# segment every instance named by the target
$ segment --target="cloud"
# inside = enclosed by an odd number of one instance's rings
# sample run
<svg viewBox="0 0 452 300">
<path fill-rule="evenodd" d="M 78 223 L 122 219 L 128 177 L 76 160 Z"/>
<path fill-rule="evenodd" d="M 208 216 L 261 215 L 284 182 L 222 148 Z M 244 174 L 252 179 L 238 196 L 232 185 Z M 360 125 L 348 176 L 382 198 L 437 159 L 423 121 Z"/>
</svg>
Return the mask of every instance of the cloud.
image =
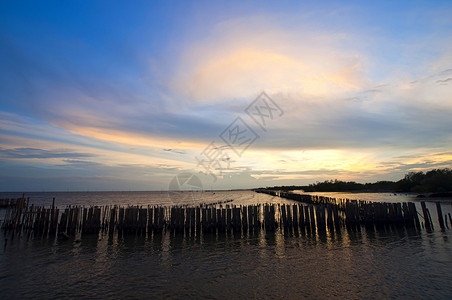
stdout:
<svg viewBox="0 0 452 300">
<path fill-rule="evenodd" d="M 148 99 L 145 84 L 138 79 L 138 92 L 122 85 L 116 86 L 108 80 L 87 80 L 75 69 L 44 64 L 47 60 L 18 49 L 13 40 L 7 40 L 6 44 L 10 45 L 6 54 L 17 62 L 11 70 L 27 70 L 18 79 L 30 82 L 31 86 L 25 88 L 32 97 L 21 97 L 33 110 L 34 119 L 47 124 L 48 138 L 60 137 L 69 140 L 79 140 L 83 136 L 94 142 L 121 145 L 189 150 L 195 149 L 200 151 L 229 124 L 260 91 L 266 90 L 286 112 L 284 118 L 272 124 L 273 136 L 268 135 L 252 147 L 261 148 L 336 148 L 402 144 L 407 147 L 427 143 L 448 143 L 448 115 L 452 106 L 447 86 L 438 86 L 438 81 L 447 81 L 450 76 L 446 63 L 433 77 L 387 78 L 388 82 L 374 82 L 371 78 L 371 56 L 356 45 L 369 42 L 356 32 L 344 32 L 340 30 L 312 29 L 312 24 L 299 23 L 293 28 L 285 28 L 281 21 L 270 15 L 246 19 L 230 19 L 215 25 L 208 35 L 181 46 L 181 59 L 176 64 L 173 75 L 174 80 L 168 83 L 171 96 L 152 93 Z M 25 126 L 9 117 L 7 123 L 2 118 L 2 127 L 16 129 Z M 32 124 L 22 132 L 34 132 Z"/>
<path fill-rule="evenodd" d="M 451 117 L 452 111 L 452 90 L 434 85 L 438 77 L 435 72 L 433 75 L 422 78 L 410 78 L 405 81 L 398 80 L 384 85 L 375 85 L 375 88 L 358 91 L 353 98 L 344 98 L 331 96 L 322 98 L 317 101 L 303 95 L 279 93 L 270 95 L 286 113 L 282 118 L 272 121 L 269 127 L 269 132 L 252 147 L 270 149 L 298 148 L 305 149 L 360 149 L 372 147 L 383 148 L 396 148 L 403 149 L 424 147 L 448 147 L 452 141 L 452 135 L 449 129 L 452 125 Z M 409 84 L 414 80 L 416 84 Z"/>
<path fill-rule="evenodd" d="M 184 51 L 180 64 L 180 70 L 175 74 L 176 78 L 171 82 L 171 86 L 187 97 L 193 100 L 207 102 L 233 98 L 248 98 L 263 90 L 270 92 L 302 92 L 306 95 L 315 96 L 322 96 L 334 93 L 339 93 L 360 90 L 367 82 L 364 66 L 364 59 L 360 54 L 348 47 L 343 47 L 347 42 L 352 43 L 350 37 L 341 34 L 299 29 L 293 31 L 279 28 L 277 24 L 270 29 L 267 18 L 262 17 L 250 20 L 237 19 L 228 21 L 220 24 L 210 33 L 209 38 L 199 41 Z"/>
<path fill-rule="evenodd" d="M 452 83 L 452 78 L 451 77 L 444 79 L 435 81 L 441 85 L 444 85 Z"/>
<path fill-rule="evenodd" d="M 28 158 L 26 159 L 33 158 L 38 158 L 42 159 L 53 158 L 78 158 L 91 157 L 94 155 L 87 153 L 80 153 L 70 152 L 63 150 L 56 150 L 52 151 L 34 148 L 24 148 L 4 149 L 0 148 L 0 157 L 4 158 L 19 159 Z"/>
<path fill-rule="evenodd" d="M 70 187 L 83 188 L 83 182 L 96 182 L 99 187 L 124 187 L 123 181 L 133 187 L 146 186 L 148 180 L 160 188 L 179 171 L 199 172 L 195 160 L 211 141 L 221 142 L 219 134 L 239 116 L 261 136 L 241 157 L 231 153 L 231 167 L 218 182 L 219 187 L 256 185 L 269 183 L 327 179 L 331 176 L 353 179 L 398 176 L 407 170 L 450 165 L 452 158 L 442 154 L 452 145 L 452 91 L 450 87 L 452 72 L 449 9 L 443 9 L 433 17 L 431 10 L 411 9 L 392 12 L 330 4 L 317 7 L 304 6 L 301 13 L 288 6 L 277 11 L 263 10 L 257 14 L 253 9 L 244 14 L 215 13 L 191 27 L 193 14 L 187 14 L 172 34 L 157 29 L 164 43 L 148 42 L 133 44 L 127 39 L 117 41 L 118 50 L 111 46 L 107 37 L 82 38 L 62 29 L 61 36 L 54 31 L 44 40 L 39 36 L 31 39 L 7 28 L 0 37 L 0 77 L 2 84 L 0 98 L 0 164 L 19 186 L 19 177 L 30 183 L 35 175 L 35 187 L 46 186 L 40 175 Z M 269 122 L 268 131 L 264 132 L 245 114 L 244 109 L 263 90 L 285 111 L 282 117 Z M 144 37 L 154 36 L 154 27 L 148 31 L 138 31 L 131 34 Z M 122 27 L 120 36 L 128 37 L 131 33 Z M 381 13 L 386 15 L 387 24 L 381 24 Z M 79 185 L 70 185 L 71 176 Z"/>
<path fill-rule="evenodd" d="M 186 154 L 186 151 L 184 150 L 177 149 L 165 148 L 167 149 L 163 149 L 163 151 L 171 152 L 179 154 Z"/>
<path fill-rule="evenodd" d="M 112 165 L 87 160 L 75 159 L 64 159 L 64 164 L 56 163 L 49 165 L 40 164 L 36 165 L 24 163 L 9 159 L 0 159 L 0 164 L 4 170 L 8 170 L 8 174 L 4 173 L 0 174 L 0 191 L 57 191 L 76 190 L 80 191 L 93 190 L 167 190 L 168 184 L 173 176 L 175 176 L 180 168 L 165 167 L 161 165 L 128 164 Z"/>
</svg>

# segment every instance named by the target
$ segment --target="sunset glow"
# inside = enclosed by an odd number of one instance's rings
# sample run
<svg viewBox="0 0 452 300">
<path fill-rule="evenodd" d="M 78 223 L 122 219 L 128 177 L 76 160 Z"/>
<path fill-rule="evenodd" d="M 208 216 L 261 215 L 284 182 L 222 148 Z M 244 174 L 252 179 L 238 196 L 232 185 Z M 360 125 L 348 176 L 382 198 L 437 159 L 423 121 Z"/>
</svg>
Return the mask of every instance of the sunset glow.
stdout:
<svg viewBox="0 0 452 300">
<path fill-rule="evenodd" d="M 278 7 L 272 2 L 238 2 L 233 6 L 208 2 L 184 3 L 151 2 L 127 8 L 110 2 L 45 4 L 40 1 L 19 5 L 13 2 L 2 2 L 0 12 L 0 79 L 0 166 L 0 191 L 81 190 L 166 190 L 171 179 L 180 172 L 190 172 L 198 175 L 206 187 L 217 189 L 247 188 L 278 185 L 306 184 L 320 180 L 337 179 L 358 181 L 397 180 L 407 172 L 452 167 L 452 19 L 452 6 L 448 1 L 383 3 L 379 6 L 352 1 L 344 3 L 286 2 Z M 241 155 L 225 147 L 221 135 L 239 116 L 258 137 Z M 284 113 L 268 120 L 265 131 L 244 111 L 262 92 L 266 93 Z M 223 150 L 225 169 L 213 168 L 215 179 L 198 162 L 212 142 Z"/>
</svg>

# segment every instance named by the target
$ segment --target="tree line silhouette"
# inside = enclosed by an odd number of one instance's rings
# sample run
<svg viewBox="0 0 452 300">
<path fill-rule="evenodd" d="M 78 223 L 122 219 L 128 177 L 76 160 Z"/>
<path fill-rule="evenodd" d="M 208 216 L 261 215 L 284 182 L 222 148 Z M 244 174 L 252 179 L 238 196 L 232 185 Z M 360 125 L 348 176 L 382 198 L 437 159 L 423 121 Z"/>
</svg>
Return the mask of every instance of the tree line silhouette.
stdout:
<svg viewBox="0 0 452 300">
<path fill-rule="evenodd" d="M 358 183 L 353 181 L 329 180 L 318 182 L 304 186 L 283 186 L 267 187 L 267 189 L 274 190 L 303 190 L 306 192 L 334 192 L 355 191 L 378 192 L 404 192 L 427 193 L 446 193 L 452 191 L 452 170 L 448 168 L 442 169 L 434 169 L 425 173 L 423 172 L 409 172 L 403 178 L 398 181 L 380 181 L 373 183 Z"/>
</svg>

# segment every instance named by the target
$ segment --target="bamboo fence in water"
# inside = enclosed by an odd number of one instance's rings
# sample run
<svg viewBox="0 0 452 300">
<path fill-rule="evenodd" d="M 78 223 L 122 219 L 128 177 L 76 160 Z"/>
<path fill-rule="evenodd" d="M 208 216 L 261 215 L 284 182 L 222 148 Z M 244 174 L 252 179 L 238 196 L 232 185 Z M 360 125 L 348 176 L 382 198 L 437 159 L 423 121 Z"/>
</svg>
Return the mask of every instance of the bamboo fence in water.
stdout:
<svg viewBox="0 0 452 300">
<path fill-rule="evenodd" d="M 222 232 L 253 232 L 259 230 L 273 231 L 280 230 L 302 230 L 307 229 L 320 232 L 337 231 L 344 227 L 360 228 L 360 226 L 373 227 L 391 226 L 412 228 L 416 230 L 433 230 L 432 218 L 425 202 L 421 202 L 422 214 L 418 213 L 414 202 L 400 203 L 387 203 L 346 200 L 303 194 L 259 190 L 258 192 L 293 200 L 293 204 L 232 205 L 230 200 L 191 207 L 187 206 L 94 206 L 87 207 L 79 206 L 69 206 L 61 210 L 55 206 L 55 198 L 51 207 L 29 205 L 29 200 L 24 197 L 9 202 L 15 204 L 8 207 L 1 227 L 6 231 L 32 234 L 37 237 L 45 237 L 60 236 L 73 238 L 78 235 L 106 233 L 135 234 L 147 234 L 165 231 L 195 235 Z M 443 215 L 440 203 L 437 203 L 438 222 L 442 230 L 447 229 L 452 222 L 451 214 Z"/>
</svg>

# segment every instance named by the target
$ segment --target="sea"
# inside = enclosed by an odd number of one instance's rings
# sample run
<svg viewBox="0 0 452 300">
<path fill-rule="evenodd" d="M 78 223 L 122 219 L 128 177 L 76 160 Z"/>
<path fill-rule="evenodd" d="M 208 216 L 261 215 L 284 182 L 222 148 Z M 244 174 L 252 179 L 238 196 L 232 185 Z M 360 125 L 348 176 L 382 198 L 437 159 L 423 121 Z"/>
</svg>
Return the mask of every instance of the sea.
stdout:
<svg viewBox="0 0 452 300">
<path fill-rule="evenodd" d="M 388 227 L 381 231 L 375 228 L 342 229 L 333 233 L 321 234 L 305 230 L 288 231 L 280 229 L 274 232 L 236 232 L 209 234 L 195 236 L 166 232 L 141 235 L 85 235 L 79 241 L 36 238 L 27 234 L 15 235 L 0 230 L 0 299 L 53 299 L 70 298 L 93 299 L 105 298 L 112 299 L 196 299 L 200 298 L 217 299 L 257 298 L 266 299 L 452 299 L 452 228 L 440 229 L 436 216 L 436 204 L 430 199 L 420 199 L 411 194 L 375 193 L 316 193 L 323 196 L 368 201 L 395 202 L 414 201 L 420 213 L 420 200 L 427 201 L 435 227 L 432 231 Z M 55 197 L 55 205 L 62 208 L 71 205 L 85 206 L 98 205 L 159 205 L 212 203 L 233 200 L 227 204 L 244 205 L 264 203 L 290 204 L 294 202 L 280 198 L 245 190 L 235 191 L 215 191 L 170 193 L 166 192 L 47 192 L 25 193 L 31 204 L 51 206 Z M 440 199 L 444 215 L 452 212 L 452 199 Z M 0 193 L 0 198 L 22 197 L 22 193 Z M 4 208 L 0 213 L 0 220 L 4 220 L 5 212 Z"/>
</svg>

